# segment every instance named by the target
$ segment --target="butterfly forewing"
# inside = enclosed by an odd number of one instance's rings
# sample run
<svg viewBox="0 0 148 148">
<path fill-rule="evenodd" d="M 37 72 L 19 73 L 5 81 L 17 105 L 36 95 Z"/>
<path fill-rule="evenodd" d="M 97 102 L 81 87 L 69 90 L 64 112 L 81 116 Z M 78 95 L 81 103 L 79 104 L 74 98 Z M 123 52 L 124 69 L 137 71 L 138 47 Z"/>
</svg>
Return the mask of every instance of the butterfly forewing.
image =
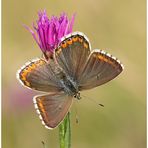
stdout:
<svg viewBox="0 0 148 148">
<path fill-rule="evenodd" d="M 45 126 L 47 128 L 51 129 L 57 127 L 59 124 L 64 118 L 68 112 L 72 103 L 72 97 L 67 95 L 64 93 L 60 93 L 58 94 L 54 94 L 42 95 L 34 97 L 34 101 L 35 107 L 39 116 L 42 121 L 42 122 Z"/>
<path fill-rule="evenodd" d="M 118 61 L 110 55 L 105 53 L 104 51 L 98 50 L 93 50 L 89 58 L 82 74 L 79 83 L 79 89 L 81 90 L 90 89 L 98 86 L 108 82 L 109 81 L 113 79 L 122 72 L 123 68 L 119 61 Z"/>
<path fill-rule="evenodd" d="M 80 76 L 81 76 L 84 66 L 87 60 L 90 53 L 90 46 L 88 40 L 83 36 L 79 34 L 74 33 L 69 37 L 65 37 L 65 39 L 61 42 L 59 46 L 55 51 L 55 58 L 57 61 L 59 65 L 65 72 L 68 75 L 75 80 L 78 81 Z"/>
<path fill-rule="evenodd" d="M 29 62 L 19 70 L 18 75 L 19 80 L 26 86 L 33 89 L 40 91 L 49 92 L 56 92 L 61 90 L 59 83 L 54 72 L 53 72 L 51 67 L 49 63 L 42 59 L 36 59 L 30 62 Z"/>
</svg>

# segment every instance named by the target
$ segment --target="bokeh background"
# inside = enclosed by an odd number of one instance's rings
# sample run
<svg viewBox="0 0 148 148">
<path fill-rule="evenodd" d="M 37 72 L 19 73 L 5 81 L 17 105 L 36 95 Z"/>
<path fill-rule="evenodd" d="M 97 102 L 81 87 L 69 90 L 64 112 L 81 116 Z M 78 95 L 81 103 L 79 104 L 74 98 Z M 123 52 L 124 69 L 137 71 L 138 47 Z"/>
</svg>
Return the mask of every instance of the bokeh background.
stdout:
<svg viewBox="0 0 148 148">
<path fill-rule="evenodd" d="M 22 1 L 18 0 L 3 0 L 2 3 L 2 148 L 43 148 L 41 141 L 46 143 L 47 148 L 58 148 L 58 129 L 50 131 L 43 127 L 33 107 L 32 98 L 37 93 L 22 87 L 16 79 L 16 71 L 27 61 L 35 57 L 39 57 L 41 53 L 39 48 L 33 39 L 31 35 L 22 25 L 23 24 L 30 26 L 37 18 L 37 12 L 40 10 L 46 9 L 49 16 L 53 15 L 58 15 L 62 12 L 66 12 L 70 18 L 73 13 L 76 13 L 76 17 L 74 27 L 74 31 L 83 31 L 89 38 L 93 49 L 94 48 L 99 48 L 107 51 L 120 59 L 124 65 L 125 69 L 122 74 L 112 81 L 100 87 L 81 93 L 91 99 L 84 97 L 79 102 L 74 103 L 72 110 L 72 148 L 129 148 L 146 148 L 146 0 L 126 0 L 122 1 L 112 0 L 77 0 L 73 1 L 49 0 L 26 0 Z M 104 104 L 104 108 L 98 106 L 96 102 Z M 75 123 L 77 113 L 79 120 L 79 124 Z"/>
</svg>

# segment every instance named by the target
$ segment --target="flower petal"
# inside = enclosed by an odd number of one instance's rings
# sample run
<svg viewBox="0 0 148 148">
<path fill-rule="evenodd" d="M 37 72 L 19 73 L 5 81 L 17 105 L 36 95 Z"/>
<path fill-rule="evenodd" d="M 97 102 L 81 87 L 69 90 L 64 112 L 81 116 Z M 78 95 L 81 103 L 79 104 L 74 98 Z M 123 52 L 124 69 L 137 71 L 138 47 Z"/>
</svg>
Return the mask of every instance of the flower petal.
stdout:
<svg viewBox="0 0 148 148">
<path fill-rule="evenodd" d="M 45 53 L 46 51 L 49 52 L 53 53 L 54 49 L 57 47 L 63 36 L 72 32 L 73 24 L 74 24 L 75 14 L 72 17 L 70 21 L 67 16 L 66 13 L 62 13 L 60 16 L 60 17 L 53 16 L 49 19 L 47 15 L 45 10 L 43 11 L 38 12 L 38 20 L 36 22 L 37 26 L 36 27 L 33 23 L 33 27 L 35 31 L 35 32 L 30 29 L 29 27 L 25 26 L 26 29 L 29 30 L 37 43 L 43 52 Z M 35 33 L 36 31 L 36 35 Z"/>
</svg>

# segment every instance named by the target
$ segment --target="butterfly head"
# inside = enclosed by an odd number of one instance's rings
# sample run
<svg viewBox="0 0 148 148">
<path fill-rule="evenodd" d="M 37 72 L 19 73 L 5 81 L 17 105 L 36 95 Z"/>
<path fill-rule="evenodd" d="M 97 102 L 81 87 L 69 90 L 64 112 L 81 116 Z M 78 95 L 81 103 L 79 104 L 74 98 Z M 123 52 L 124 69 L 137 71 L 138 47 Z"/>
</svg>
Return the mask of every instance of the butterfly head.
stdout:
<svg viewBox="0 0 148 148">
<path fill-rule="evenodd" d="M 75 98 L 79 100 L 81 99 L 80 92 L 78 92 L 74 95 L 74 99 Z"/>
</svg>

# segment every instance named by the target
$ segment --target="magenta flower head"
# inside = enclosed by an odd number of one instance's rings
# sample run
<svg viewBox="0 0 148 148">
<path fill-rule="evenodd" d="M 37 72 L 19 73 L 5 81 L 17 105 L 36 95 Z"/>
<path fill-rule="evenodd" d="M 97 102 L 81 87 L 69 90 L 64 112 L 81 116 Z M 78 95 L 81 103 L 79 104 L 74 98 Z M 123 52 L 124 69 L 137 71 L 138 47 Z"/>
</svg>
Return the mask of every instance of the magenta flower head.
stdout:
<svg viewBox="0 0 148 148">
<path fill-rule="evenodd" d="M 38 15 L 37 26 L 33 25 L 33 27 L 35 31 L 31 30 L 30 28 L 26 27 L 31 33 L 37 43 L 41 49 L 43 53 L 47 55 L 47 53 L 53 53 L 53 51 L 57 46 L 61 40 L 62 37 L 67 34 L 71 33 L 72 31 L 75 15 L 73 15 L 71 19 L 68 19 L 68 16 L 64 13 L 61 14 L 60 17 L 53 16 L 49 19 L 47 15 L 45 9 L 43 12 L 39 12 Z"/>
</svg>

